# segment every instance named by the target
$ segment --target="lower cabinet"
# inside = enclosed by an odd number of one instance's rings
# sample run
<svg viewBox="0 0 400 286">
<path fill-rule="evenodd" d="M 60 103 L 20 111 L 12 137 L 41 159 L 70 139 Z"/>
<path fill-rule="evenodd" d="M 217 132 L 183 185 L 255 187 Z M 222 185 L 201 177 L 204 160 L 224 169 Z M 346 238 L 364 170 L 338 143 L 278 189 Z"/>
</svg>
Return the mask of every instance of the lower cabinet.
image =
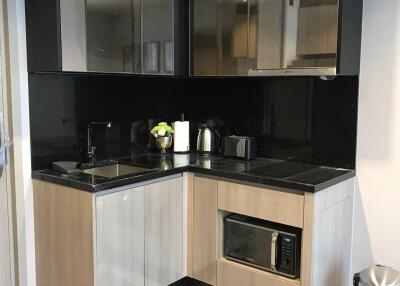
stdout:
<svg viewBox="0 0 400 286">
<path fill-rule="evenodd" d="M 127 285 L 166 286 L 186 276 L 184 272 L 183 235 L 183 201 L 182 178 L 177 178 L 102 196 L 96 197 L 96 241 L 96 286 L 119 286 Z"/>
<path fill-rule="evenodd" d="M 183 278 L 187 275 L 213 286 L 340 286 L 352 284 L 350 272 L 354 179 L 347 180 L 314 194 L 219 179 L 190 174 L 190 176 L 177 176 L 133 186 L 125 190 L 117 189 L 95 194 L 34 179 L 34 197 L 37 286 L 167 286 Z M 296 279 L 291 279 L 226 259 L 224 255 L 224 217 L 234 213 L 296 227 L 302 230 L 300 274 Z"/>
<path fill-rule="evenodd" d="M 192 263 L 192 277 L 198 280 L 214 286 L 216 285 L 217 264 L 216 265 L 217 253 L 217 181 L 203 177 L 195 176 L 193 184 L 193 230 Z"/>
<path fill-rule="evenodd" d="M 144 250 L 145 244 L 144 229 L 145 225 L 144 212 L 144 187 L 140 187 L 97 197 L 96 200 L 96 268 L 95 282 L 96 286 L 107 286 L 111 285 L 116 286 L 131 285 L 140 286 L 144 285 L 145 266 L 144 261 Z"/>
<path fill-rule="evenodd" d="M 34 212 L 35 234 L 36 283 L 37 286 L 90 286 L 94 285 L 94 244 L 95 240 L 94 236 L 93 205 L 94 199 L 91 193 L 38 180 L 33 180 Z"/>
<path fill-rule="evenodd" d="M 37 275 L 37 286 L 166 286 L 186 276 L 185 242 L 184 225 L 185 218 L 183 180 L 181 176 L 167 178 L 162 181 L 154 182 L 124 190 L 117 189 L 95 194 L 36 180 L 34 182 L 35 230 Z"/>
<path fill-rule="evenodd" d="M 192 233 L 188 235 L 192 248 L 190 264 L 192 271 L 188 273 L 193 278 L 214 286 L 342 286 L 351 284 L 350 264 L 352 225 L 352 200 L 354 188 L 354 179 L 347 180 L 316 193 L 307 193 L 281 188 L 275 188 L 259 185 L 194 175 L 192 193 L 192 205 L 193 211 L 191 222 Z M 301 243 L 301 250 L 300 275 L 295 279 L 287 278 L 281 275 L 263 270 L 230 260 L 226 259 L 224 253 L 224 218 L 233 213 L 243 215 L 294 227 L 301 229 L 302 236 Z"/>
<path fill-rule="evenodd" d="M 145 239 L 144 255 L 145 267 L 145 286 L 167 286 L 177 281 L 186 276 L 183 246 L 184 244 L 184 237 L 183 228 L 184 216 L 182 184 L 182 179 L 169 180 L 145 186 L 145 205 L 145 223 L 144 227 Z"/>
<path fill-rule="evenodd" d="M 299 285 L 298 281 L 293 282 L 288 279 L 260 270 L 241 264 L 240 264 L 223 259 L 218 259 L 218 272 L 217 285 L 220 286 L 268 286 L 297 286 Z"/>
</svg>

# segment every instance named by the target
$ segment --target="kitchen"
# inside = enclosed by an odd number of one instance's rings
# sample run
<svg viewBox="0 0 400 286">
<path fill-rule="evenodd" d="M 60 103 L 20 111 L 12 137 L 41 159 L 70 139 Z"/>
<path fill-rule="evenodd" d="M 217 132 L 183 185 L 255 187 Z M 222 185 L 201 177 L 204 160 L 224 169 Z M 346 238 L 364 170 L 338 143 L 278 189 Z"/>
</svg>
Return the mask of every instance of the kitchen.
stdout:
<svg viewBox="0 0 400 286">
<path fill-rule="evenodd" d="M 357 183 L 356 171 L 363 9 L 363 0 L 247 0 L 113 0 L 30 0 L 25 2 L 31 164 L 36 285 L 211 285 L 215 286 L 264 285 L 353 285 L 367 285 L 367 272 L 352 271 L 354 218 Z M 377 275 L 386 268 L 374 267 Z"/>
</svg>

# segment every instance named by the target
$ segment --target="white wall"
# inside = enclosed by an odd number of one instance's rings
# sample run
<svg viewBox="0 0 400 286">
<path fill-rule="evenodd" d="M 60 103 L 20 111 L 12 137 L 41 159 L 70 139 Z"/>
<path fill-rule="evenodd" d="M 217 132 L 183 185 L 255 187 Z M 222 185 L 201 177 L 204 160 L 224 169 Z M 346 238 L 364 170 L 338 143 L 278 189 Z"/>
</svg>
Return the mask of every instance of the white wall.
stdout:
<svg viewBox="0 0 400 286">
<path fill-rule="evenodd" d="M 353 271 L 357 271 L 375 262 L 391 266 L 400 270 L 400 0 L 364 0 L 364 11 L 362 57 L 359 110 L 357 163 L 358 191 L 355 204 L 355 227 L 354 238 Z"/>
</svg>

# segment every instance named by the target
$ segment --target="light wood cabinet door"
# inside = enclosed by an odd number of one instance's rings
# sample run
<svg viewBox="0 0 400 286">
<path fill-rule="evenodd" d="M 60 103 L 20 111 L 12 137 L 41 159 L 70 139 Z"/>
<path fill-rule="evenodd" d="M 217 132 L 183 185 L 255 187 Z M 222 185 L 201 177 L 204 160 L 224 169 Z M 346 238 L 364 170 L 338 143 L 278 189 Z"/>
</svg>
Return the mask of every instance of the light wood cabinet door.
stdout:
<svg viewBox="0 0 400 286">
<path fill-rule="evenodd" d="M 304 195 L 280 191 L 234 183 L 222 181 L 218 181 L 218 209 L 262 219 L 296 227 L 303 228 Z"/>
<path fill-rule="evenodd" d="M 211 285 L 216 285 L 216 274 L 217 268 L 216 264 L 217 252 L 217 181 L 215 180 L 194 176 L 193 197 L 193 227 L 192 270 L 193 278 L 200 280 Z"/>
<path fill-rule="evenodd" d="M 51 286 L 55 285 L 60 286 L 94 286 L 94 279 L 93 214 L 93 198 L 91 193 L 39 180 L 33 180 L 34 196 L 35 228 L 36 276 L 36 285 L 41 286 Z"/>
<path fill-rule="evenodd" d="M 184 244 L 183 223 L 184 223 L 183 182 L 181 177 L 145 186 L 145 286 L 165 286 L 177 281 L 186 276 L 185 272 L 183 246 Z"/>
<path fill-rule="evenodd" d="M 277 275 L 273 274 L 247 266 L 224 259 L 220 259 L 218 262 L 218 286 L 300 286 L 300 280 L 293 280 Z"/>
<path fill-rule="evenodd" d="M 141 187 L 97 197 L 96 200 L 96 273 L 95 286 L 123 286 L 127 285 L 138 286 L 144 286 L 144 187 Z"/>
</svg>

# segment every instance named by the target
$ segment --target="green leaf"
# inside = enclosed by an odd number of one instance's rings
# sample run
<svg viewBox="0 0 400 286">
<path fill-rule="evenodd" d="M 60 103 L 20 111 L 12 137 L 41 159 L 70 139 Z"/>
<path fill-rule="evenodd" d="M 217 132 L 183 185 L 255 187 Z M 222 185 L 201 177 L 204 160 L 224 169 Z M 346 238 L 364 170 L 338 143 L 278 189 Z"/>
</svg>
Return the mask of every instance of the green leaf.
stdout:
<svg viewBox="0 0 400 286">
<path fill-rule="evenodd" d="M 156 139 L 158 137 L 158 133 L 155 131 L 151 131 L 151 133 Z"/>
<path fill-rule="evenodd" d="M 163 127 L 161 126 L 156 126 L 152 129 L 156 132 L 158 131 Z"/>
<path fill-rule="evenodd" d="M 173 134 L 174 132 L 173 128 L 170 126 L 165 122 L 160 122 L 156 127 L 155 125 L 151 131 L 152 133 L 155 137 L 160 136 L 164 136 L 167 134 Z"/>
<path fill-rule="evenodd" d="M 167 131 L 165 128 L 161 128 L 158 132 L 158 135 L 162 136 L 166 136 L 165 135 Z"/>
</svg>

